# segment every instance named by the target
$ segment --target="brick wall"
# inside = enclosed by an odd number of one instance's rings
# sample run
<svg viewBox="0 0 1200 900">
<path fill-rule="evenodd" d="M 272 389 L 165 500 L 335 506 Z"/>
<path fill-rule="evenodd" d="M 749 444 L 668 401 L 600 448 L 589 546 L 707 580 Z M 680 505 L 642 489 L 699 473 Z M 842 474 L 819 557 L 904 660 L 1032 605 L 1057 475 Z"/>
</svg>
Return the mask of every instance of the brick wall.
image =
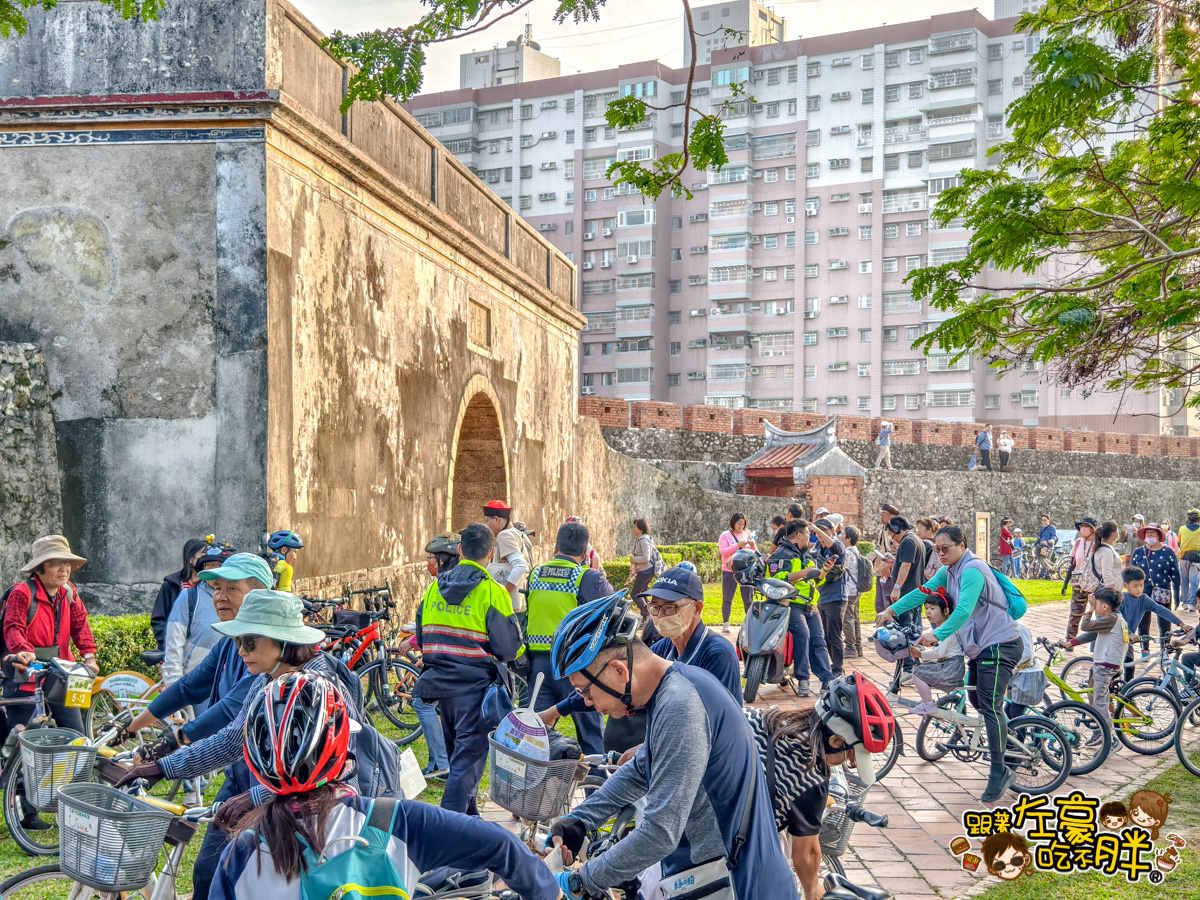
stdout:
<svg viewBox="0 0 1200 900">
<path fill-rule="evenodd" d="M 601 426 L 620 427 L 630 427 L 630 401 L 610 398 L 601 398 L 593 396 L 580 396 L 578 403 L 578 410 L 580 415 L 598 419 Z"/>
<path fill-rule="evenodd" d="M 631 401 L 587 396 L 578 399 L 579 414 L 598 419 L 601 425 L 608 428 L 673 430 L 750 437 L 764 435 L 763 420 L 791 432 L 809 432 L 828 421 L 826 416 L 814 413 L 781 413 L 754 409 L 730 410 L 722 407 L 690 406 L 648 401 Z M 1015 452 L 1028 449 L 1179 458 L 1200 458 L 1200 438 L 1089 432 L 1037 427 L 1003 426 L 1013 440 Z M 955 423 L 938 420 L 916 420 L 890 417 L 871 418 L 843 415 L 838 417 L 837 438 L 842 441 L 874 441 L 884 418 L 894 425 L 892 442 L 955 447 L 971 447 L 982 423 Z M 993 426 L 993 445 L 998 440 L 1001 429 Z"/>
<path fill-rule="evenodd" d="M 1131 454 L 1131 436 L 1123 433 L 1098 433 L 1098 441 L 1099 453 Z"/>
<path fill-rule="evenodd" d="M 681 409 L 680 405 L 664 402 L 638 401 L 632 403 L 630 414 L 630 425 L 634 428 L 657 428 L 671 430 L 678 430 L 681 426 Z"/>
<path fill-rule="evenodd" d="M 754 409 L 743 409 L 734 411 L 732 425 L 734 435 L 764 435 L 763 420 L 769 421 L 774 426 L 781 427 L 781 413 Z"/>
<path fill-rule="evenodd" d="M 1155 435 L 1132 435 L 1130 443 L 1130 452 L 1135 456 L 1156 456 L 1162 454 L 1162 437 Z"/>
<path fill-rule="evenodd" d="M 1062 450 L 1081 452 L 1099 452 L 1099 433 L 1093 432 L 1072 430 L 1064 432 Z"/>
<path fill-rule="evenodd" d="M 805 508 L 809 515 L 813 515 L 816 509 L 823 507 L 843 515 L 846 524 L 862 526 L 862 502 L 863 480 L 852 476 L 827 476 L 811 475 L 804 486 Z"/>
<path fill-rule="evenodd" d="M 837 439 L 842 440 L 869 440 L 874 439 L 873 420 L 867 417 L 849 416 L 838 416 L 837 425 Z"/>
<path fill-rule="evenodd" d="M 1029 429 L 1029 445 L 1031 449 L 1048 450 L 1064 450 L 1064 433 L 1061 429 L 1043 428 L 1039 427 Z"/>
<path fill-rule="evenodd" d="M 730 434 L 732 430 L 732 410 L 722 407 L 691 405 L 682 408 L 682 427 L 686 431 L 720 433 Z"/>
</svg>

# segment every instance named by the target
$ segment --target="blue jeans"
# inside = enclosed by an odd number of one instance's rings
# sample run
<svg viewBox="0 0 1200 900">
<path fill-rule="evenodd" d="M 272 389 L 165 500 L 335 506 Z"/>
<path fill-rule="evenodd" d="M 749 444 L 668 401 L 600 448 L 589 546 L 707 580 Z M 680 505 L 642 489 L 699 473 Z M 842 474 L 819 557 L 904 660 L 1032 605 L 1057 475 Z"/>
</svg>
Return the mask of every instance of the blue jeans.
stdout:
<svg viewBox="0 0 1200 900">
<path fill-rule="evenodd" d="M 823 683 L 830 681 L 833 677 L 832 669 L 820 617 L 815 603 L 803 604 L 793 601 L 789 607 L 788 632 L 793 640 L 793 668 L 796 679 L 806 679 L 810 678 L 810 660 L 812 673 Z"/>
<path fill-rule="evenodd" d="M 429 762 L 433 769 L 440 770 L 447 769 L 449 765 L 445 743 L 438 714 L 438 704 L 434 702 L 426 702 L 414 697 L 412 701 L 412 706 L 422 727 L 422 732 L 425 737 L 428 749 Z"/>
<path fill-rule="evenodd" d="M 193 900 L 207 900 L 214 877 L 222 854 L 230 839 L 229 833 L 209 824 L 193 867 Z M 249 790 L 258 782 L 250 773 L 244 761 L 239 761 L 224 770 L 225 780 L 217 795 L 216 800 L 223 802 Z"/>
<path fill-rule="evenodd" d="M 1008 576 L 1014 577 L 1014 560 L 1012 554 L 1001 554 L 1001 569 L 1002 573 Z"/>
<path fill-rule="evenodd" d="M 1022 561 L 1020 557 L 1014 554 L 1012 557 L 1013 575 L 1014 578 L 1021 578 L 1021 567 Z"/>
</svg>

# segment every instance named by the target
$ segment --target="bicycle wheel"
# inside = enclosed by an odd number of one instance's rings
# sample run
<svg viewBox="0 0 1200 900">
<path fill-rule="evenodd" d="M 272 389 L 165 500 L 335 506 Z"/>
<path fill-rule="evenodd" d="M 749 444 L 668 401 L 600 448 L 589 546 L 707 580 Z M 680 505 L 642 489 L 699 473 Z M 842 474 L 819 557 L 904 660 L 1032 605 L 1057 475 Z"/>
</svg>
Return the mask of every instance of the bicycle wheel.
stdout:
<svg viewBox="0 0 1200 900">
<path fill-rule="evenodd" d="M 1071 744 L 1061 728 L 1052 720 L 1040 715 L 1018 716 L 1008 723 L 1008 738 L 1004 761 L 1017 772 L 1012 787 L 1030 794 L 1048 794 L 1059 788 L 1070 774 L 1072 763 Z"/>
<path fill-rule="evenodd" d="M 1064 732 L 1070 744 L 1072 756 L 1071 775 L 1080 775 L 1092 772 L 1104 762 L 1110 750 L 1111 732 L 1106 722 L 1099 717 L 1093 708 L 1085 704 L 1072 701 L 1063 701 L 1046 707 L 1043 715 L 1055 721 Z"/>
<path fill-rule="evenodd" d="M 394 658 L 377 660 L 361 671 L 360 676 L 363 680 L 364 694 L 364 705 L 375 727 L 402 747 L 414 742 L 422 733 L 422 726 L 412 706 L 413 690 L 420 672 L 408 662 Z"/>
<path fill-rule="evenodd" d="M 1129 749 L 1144 755 L 1153 755 L 1169 749 L 1175 739 L 1176 726 L 1180 716 L 1179 703 L 1167 692 L 1157 687 L 1146 687 L 1114 695 L 1113 723 L 1118 739 Z"/>
<path fill-rule="evenodd" d="M 52 812 L 41 812 L 27 802 L 23 782 L 23 769 L 19 749 L 10 761 L 4 775 L 4 802 L 3 819 L 13 839 L 25 854 L 31 856 L 49 856 L 58 854 L 58 834 L 57 815 Z"/>
<path fill-rule="evenodd" d="M 931 716 L 925 716 L 918 727 L 915 739 L 915 745 L 920 758 L 933 763 L 944 757 L 949 750 L 949 745 L 965 743 L 960 727 L 952 722 Z M 957 711 L 958 701 L 952 695 L 940 699 L 937 704 L 938 708 Z"/>
<path fill-rule="evenodd" d="M 1200 759 L 1194 759 L 1189 747 L 1185 746 L 1185 723 L 1192 719 L 1200 716 L 1200 697 L 1196 698 L 1186 708 L 1178 718 L 1174 738 L 1176 751 L 1182 765 L 1194 776 L 1200 777 Z"/>
<path fill-rule="evenodd" d="M 1088 691 L 1091 687 L 1091 679 L 1092 657 L 1078 657 L 1070 661 L 1060 670 L 1059 677 L 1072 690 L 1076 692 Z M 1075 700 L 1065 688 L 1059 687 L 1059 692 L 1063 700 Z"/>
<path fill-rule="evenodd" d="M 102 895 L 85 886 L 79 885 L 69 876 L 61 871 L 57 864 L 37 866 L 13 876 L 0 884 L 0 894 L 7 900 L 55 900 L 68 897 L 75 891 L 80 891 L 74 896 L 79 900 L 103 897 L 113 898 L 120 895 Z"/>
<path fill-rule="evenodd" d="M 892 740 L 882 753 L 884 760 L 883 764 L 876 768 L 875 780 L 882 780 L 894 766 L 903 749 L 903 738 L 900 723 L 896 722 Z"/>
<path fill-rule="evenodd" d="M 1133 679 L 1121 685 L 1121 692 L 1126 693 L 1132 690 L 1148 687 L 1159 688 L 1163 689 L 1169 692 L 1177 701 L 1181 700 L 1177 687 L 1173 679 L 1168 680 L 1164 687 L 1161 678 L 1156 678 L 1148 676 L 1141 676 Z"/>
</svg>

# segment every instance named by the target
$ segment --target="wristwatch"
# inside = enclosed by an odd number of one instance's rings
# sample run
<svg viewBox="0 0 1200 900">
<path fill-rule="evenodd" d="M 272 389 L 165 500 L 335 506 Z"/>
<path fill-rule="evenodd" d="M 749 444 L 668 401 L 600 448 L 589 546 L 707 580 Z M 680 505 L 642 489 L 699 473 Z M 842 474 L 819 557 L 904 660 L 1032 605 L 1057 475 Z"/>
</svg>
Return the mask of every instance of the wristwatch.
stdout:
<svg viewBox="0 0 1200 900">
<path fill-rule="evenodd" d="M 568 878 L 568 889 L 572 896 L 583 896 L 584 890 L 581 877 L 578 871 L 572 871 Z"/>
</svg>

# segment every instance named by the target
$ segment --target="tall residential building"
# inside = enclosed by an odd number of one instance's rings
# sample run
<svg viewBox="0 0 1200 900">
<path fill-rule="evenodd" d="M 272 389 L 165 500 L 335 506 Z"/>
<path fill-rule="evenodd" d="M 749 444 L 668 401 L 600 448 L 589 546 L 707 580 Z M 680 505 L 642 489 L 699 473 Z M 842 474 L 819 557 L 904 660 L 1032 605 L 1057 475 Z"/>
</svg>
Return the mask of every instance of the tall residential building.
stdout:
<svg viewBox="0 0 1200 900">
<path fill-rule="evenodd" d="M 731 99 L 731 83 L 747 82 L 754 101 L 736 101 L 726 117 L 729 163 L 718 172 L 687 172 L 692 198 L 646 198 L 604 177 L 613 160 L 658 158 L 682 150 L 683 112 L 677 108 L 653 112 L 640 128 L 616 131 L 604 122 L 607 104 L 623 95 L 645 96 L 660 106 L 683 101 L 688 72 L 649 61 L 525 84 L 418 96 L 408 106 L 420 121 L 516 211 L 576 261 L 579 304 L 589 322 L 581 339 L 582 393 L 735 407 L 970 420 L 1157 432 L 1171 396 L 1080 392 L 1052 383 L 1034 362 L 1000 377 L 977 355 L 925 354 L 911 344 L 947 315 L 914 298 L 903 279 L 916 268 L 964 257 L 969 237 L 960 222 L 933 228 L 928 214 L 939 193 L 958 182 L 961 168 L 996 165 L 986 151 L 1008 136 L 1004 108 L 1027 87 L 1026 64 L 1037 37 L 1012 33 L 1014 20 L 993 21 L 971 10 L 887 27 L 713 53 L 711 64 L 697 67 L 693 103 L 707 109 Z M 988 287 L 1021 284 L 1023 275 L 988 272 Z M 1188 420 L 1177 417 L 1172 424 L 1185 434 Z M 1144 415 L 1113 420 L 1119 411 Z"/>
<path fill-rule="evenodd" d="M 516 84 L 560 77 L 561 65 L 559 60 L 541 52 L 540 46 L 532 40 L 532 27 L 527 25 L 523 34 L 515 40 L 511 40 L 503 47 L 496 46 L 489 50 L 471 52 L 460 55 L 460 89 L 471 89 L 495 87 L 501 85 Z"/>
<path fill-rule="evenodd" d="M 1043 5 L 1046 0 L 995 0 L 995 7 L 994 18 L 1001 19 L 1015 17 L 1034 10 Z"/>
<path fill-rule="evenodd" d="M 693 23 L 696 34 L 697 63 L 708 65 L 714 52 L 737 47 L 753 47 L 783 43 L 785 39 L 785 20 L 767 6 L 751 0 L 729 0 L 727 2 L 692 8 Z M 683 33 L 684 69 L 691 65 L 691 45 L 685 20 Z"/>
</svg>

